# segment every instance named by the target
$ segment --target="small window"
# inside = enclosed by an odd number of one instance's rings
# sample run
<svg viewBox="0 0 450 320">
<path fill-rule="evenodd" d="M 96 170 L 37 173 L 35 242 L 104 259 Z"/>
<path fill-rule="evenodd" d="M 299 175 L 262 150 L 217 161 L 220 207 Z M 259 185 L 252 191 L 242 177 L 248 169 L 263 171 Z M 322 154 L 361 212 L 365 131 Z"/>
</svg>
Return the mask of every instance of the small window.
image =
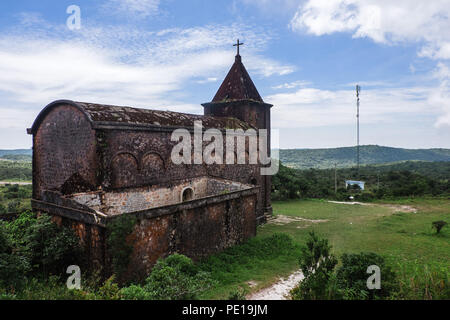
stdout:
<svg viewBox="0 0 450 320">
<path fill-rule="evenodd" d="M 189 201 L 194 199 L 194 192 L 192 188 L 188 187 L 189 188 L 185 188 L 182 192 L 182 197 L 181 201 L 184 202 Z"/>
<path fill-rule="evenodd" d="M 257 185 L 257 179 L 256 178 L 252 178 L 250 181 L 251 184 L 253 185 Z"/>
</svg>

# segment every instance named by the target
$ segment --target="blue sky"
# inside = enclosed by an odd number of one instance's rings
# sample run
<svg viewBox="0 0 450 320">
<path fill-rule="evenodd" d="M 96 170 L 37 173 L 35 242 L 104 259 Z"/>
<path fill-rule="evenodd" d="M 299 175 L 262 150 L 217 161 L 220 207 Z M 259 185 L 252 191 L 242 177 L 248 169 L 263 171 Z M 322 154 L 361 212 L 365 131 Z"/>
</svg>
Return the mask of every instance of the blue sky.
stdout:
<svg viewBox="0 0 450 320">
<path fill-rule="evenodd" d="M 425 2 L 420 0 L 313 0 L 119 0 L 81 1 L 18 0 L 0 2 L 0 148 L 31 148 L 31 139 L 25 132 L 44 105 L 56 99 L 67 99 L 202 114 L 201 103 L 211 100 L 234 60 L 235 49 L 232 45 L 238 38 L 245 43 L 241 50 L 243 61 L 264 100 L 274 104 L 272 126 L 280 132 L 280 147 L 285 148 L 311 148 L 349 146 L 355 144 L 355 83 L 361 84 L 361 143 L 413 148 L 450 147 L 450 33 L 450 1 L 438 0 Z M 81 30 L 70 30 L 65 23 L 70 15 L 65 12 L 69 5 L 77 5 L 81 10 Z"/>
</svg>

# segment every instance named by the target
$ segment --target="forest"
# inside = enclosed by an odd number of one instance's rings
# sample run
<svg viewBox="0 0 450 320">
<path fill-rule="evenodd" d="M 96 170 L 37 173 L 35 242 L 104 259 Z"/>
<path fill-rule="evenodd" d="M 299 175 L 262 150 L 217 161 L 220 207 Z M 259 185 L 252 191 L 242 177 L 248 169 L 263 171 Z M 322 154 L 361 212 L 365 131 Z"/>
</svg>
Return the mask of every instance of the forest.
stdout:
<svg viewBox="0 0 450 320">
<path fill-rule="evenodd" d="M 402 197 L 414 197 L 427 195 L 434 196 L 441 196 L 450 195 L 450 162 L 434 162 L 409 161 L 399 163 L 383 165 L 371 165 L 361 166 L 359 171 L 355 168 L 327 169 L 315 169 L 299 170 L 280 165 L 279 173 L 272 178 L 272 200 L 278 200 L 316 198 L 329 198 L 341 200 L 345 200 L 352 196 L 357 199 L 366 201 L 376 199 Z M 359 180 L 367 182 L 363 191 L 352 188 L 345 189 L 345 180 Z"/>
</svg>

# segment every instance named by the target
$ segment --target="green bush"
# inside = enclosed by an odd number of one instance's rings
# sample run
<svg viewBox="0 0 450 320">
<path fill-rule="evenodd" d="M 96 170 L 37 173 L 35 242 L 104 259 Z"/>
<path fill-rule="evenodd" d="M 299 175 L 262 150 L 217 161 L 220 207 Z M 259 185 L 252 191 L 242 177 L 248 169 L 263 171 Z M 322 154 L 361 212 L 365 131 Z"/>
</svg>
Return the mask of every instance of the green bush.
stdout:
<svg viewBox="0 0 450 320">
<path fill-rule="evenodd" d="M 38 273 L 46 275 L 52 274 L 56 275 L 65 274 L 66 268 L 70 265 L 83 265 L 82 255 L 82 250 L 77 237 L 71 229 L 64 227 L 59 227 L 52 221 L 50 216 L 43 214 L 36 218 L 23 230 L 23 248 L 25 256 L 29 258 L 33 268 Z"/>
<path fill-rule="evenodd" d="M 398 294 L 394 296 L 400 299 L 423 300 L 450 300 L 450 270 L 447 262 L 428 264 L 424 264 L 416 260 L 414 261 L 396 261 L 398 260 L 392 262 L 399 271 L 399 289 Z"/>
<path fill-rule="evenodd" d="M 19 191 L 19 185 L 17 184 L 13 184 L 15 185 L 11 185 L 7 186 L 7 192 L 11 193 L 15 193 Z"/>
<path fill-rule="evenodd" d="M 358 254 L 342 254 L 342 266 L 337 270 L 336 274 L 337 286 L 341 291 L 344 299 L 383 299 L 387 298 L 398 289 L 398 282 L 395 274 L 392 270 L 391 267 L 386 264 L 384 258 L 374 253 L 362 252 Z M 369 290 L 367 287 L 367 279 L 371 275 L 367 273 L 367 268 L 372 265 L 376 265 L 380 268 L 381 276 L 381 288 Z"/>
<path fill-rule="evenodd" d="M 185 300 L 196 299 L 199 294 L 207 290 L 215 284 L 209 273 L 199 270 L 189 258 L 179 254 L 174 254 L 165 259 L 159 260 L 153 268 L 151 273 L 142 287 L 135 285 L 122 289 L 121 293 L 124 298 L 128 300 Z"/>
<path fill-rule="evenodd" d="M 246 290 L 242 288 L 238 288 L 240 289 L 236 289 L 229 293 L 228 300 L 246 300 Z"/>
<path fill-rule="evenodd" d="M 25 273 L 30 269 L 29 263 L 27 259 L 17 254 L 15 250 L 14 246 L 8 231 L 6 223 L 0 221 L 0 288 L 20 288 L 25 280 Z"/>
<path fill-rule="evenodd" d="M 290 292 L 293 299 L 300 299 L 317 300 L 330 298 L 329 286 L 333 271 L 338 261 L 335 256 L 331 253 L 331 247 L 328 243 L 328 239 L 321 239 L 313 232 L 309 232 L 309 239 L 307 240 L 306 247 L 302 247 L 302 253 L 299 261 L 301 270 L 305 278 L 299 285 Z"/>
<path fill-rule="evenodd" d="M 57 276 L 50 276 L 49 278 L 45 279 L 32 278 L 27 281 L 22 290 L 16 293 L 15 297 L 20 300 L 83 300 L 87 298 L 92 298 L 93 296 L 85 293 L 79 290 L 69 290 L 65 283 L 65 279 L 61 278 Z"/>
<path fill-rule="evenodd" d="M 18 218 L 6 224 L 10 238 L 17 254 L 27 260 L 31 267 L 30 271 L 34 274 L 45 275 L 53 274 L 58 275 L 65 274 L 67 266 L 74 264 L 83 266 L 83 253 L 78 239 L 72 230 L 66 227 L 60 227 L 53 223 L 50 216 L 43 214 L 38 217 L 32 212 L 28 211 L 20 214 Z"/>
<path fill-rule="evenodd" d="M 373 193 L 369 191 L 363 191 L 360 193 L 355 195 L 355 200 L 362 201 L 372 201 L 376 199 L 376 195 Z"/>
<path fill-rule="evenodd" d="M 447 222 L 440 220 L 442 221 L 436 221 L 432 222 L 432 228 L 436 229 L 436 233 L 440 233 L 441 229 L 448 224 L 447 223 Z"/>
<path fill-rule="evenodd" d="M 19 213 L 20 201 L 16 199 L 11 201 L 10 201 L 7 206 L 7 212 L 10 213 Z"/>
<path fill-rule="evenodd" d="M 115 283 L 115 276 L 112 276 L 104 282 L 104 284 L 100 287 L 96 293 L 96 299 L 107 300 L 120 300 L 121 298 L 121 294 L 120 289 L 117 283 Z"/>
<path fill-rule="evenodd" d="M 114 273 L 117 277 L 119 283 L 124 283 L 125 279 L 124 278 L 129 263 L 129 259 L 133 249 L 133 245 L 127 239 L 132 232 L 137 220 L 134 215 L 122 215 L 113 219 L 107 226 L 107 247 L 108 253 L 111 259 L 112 268 Z"/>
</svg>

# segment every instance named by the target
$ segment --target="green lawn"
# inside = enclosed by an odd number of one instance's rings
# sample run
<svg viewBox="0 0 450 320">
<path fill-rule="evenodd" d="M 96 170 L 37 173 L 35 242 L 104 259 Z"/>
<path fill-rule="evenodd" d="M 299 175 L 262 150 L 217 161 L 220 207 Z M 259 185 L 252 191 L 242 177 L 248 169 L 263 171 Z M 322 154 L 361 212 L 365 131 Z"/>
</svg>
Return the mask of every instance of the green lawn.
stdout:
<svg viewBox="0 0 450 320">
<path fill-rule="evenodd" d="M 296 216 L 309 219 L 323 219 L 329 221 L 312 224 L 301 222 L 295 222 L 280 226 L 269 224 L 259 227 L 258 234 L 262 236 L 276 232 L 287 232 L 299 243 L 304 243 L 309 231 L 314 230 L 321 235 L 329 239 L 334 248 L 335 253 L 370 251 L 398 259 L 428 263 L 449 264 L 450 258 L 450 228 L 445 227 L 438 236 L 431 227 L 432 221 L 443 220 L 450 223 L 450 200 L 436 199 L 419 199 L 398 201 L 397 204 L 406 204 L 416 208 L 418 213 L 394 212 L 391 208 L 375 205 L 371 206 L 336 204 L 320 200 L 309 200 L 282 202 L 273 203 L 275 215 Z M 301 227 L 307 225 L 306 229 Z"/>
<path fill-rule="evenodd" d="M 416 199 L 414 200 L 398 200 L 390 202 L 399 205 L 408 205 L 417 209 L 417 213 L 399 212 L 378 202 L 368 206 L 329 203 L 324 200 L 300 200 L 273 203 L 274 216 L 280 215 L 315 220 L 326 220 L 321 222 L 295 221 L 278 225 L 273 223 L 269 223 L 258 228 L 257 239 L 264 239 L 276 233 L 286 233 L 293 237 L 295 244 L 303 245 L 308 235 L 309 231 L 313 230 L 321 236 L 329 239 L 338 258 L 343 253 L 370 251 L 383 255 L 399 274 L 403 285 L 410 287 L 417 287 L 414 295 L 408 294 L 411 298 L 421 298 L 430 295 L 427 288 L 434 285 L 445 286 L 445 277 L 450 277 L 450 226 L 444 227 L 438 236 L 431 227 L 432 222 L 438 220 L 450 221 L 450 199 Z M 217 289 L 206 294 L 207 298 L 225 298 L 232 289 L 241 286 L 251 293 L 274 282 L 281 276 L 285 276 L 298 269 L 297 254 L 291 254 L 263 261 L 248 259 L 239 270 L 229 270 L 228 278 L 234 279 L 221 284 Z M 256 286 L 252 287 L 248 286 L 249 281 L 255 282 Z"/>
</svg>

